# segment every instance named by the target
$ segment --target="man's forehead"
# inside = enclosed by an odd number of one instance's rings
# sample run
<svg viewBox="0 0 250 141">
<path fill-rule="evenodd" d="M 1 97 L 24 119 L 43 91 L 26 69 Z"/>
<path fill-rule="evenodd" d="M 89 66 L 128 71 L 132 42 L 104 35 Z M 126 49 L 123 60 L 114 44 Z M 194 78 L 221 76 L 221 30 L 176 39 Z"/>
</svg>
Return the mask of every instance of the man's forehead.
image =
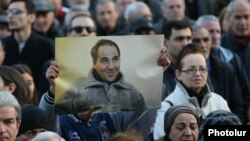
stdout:
<svg viewBox="0 0 250 141">
<path fill-rule="evenodd" d="M 104 54 L 102 53 L 108 54 L 106 53 L 112 54 L 110 53 L 114 54 L 118 54 L 118 51 L 116 47 L 111 45 L 101 45 L 98 49 L 98 54 Z"/>
<path fill-rule="evenodd" d="M 16 2 L 10 3 L 9 8 L 9 9 L 14 8 L 27 9 L 25 7 L 25 3 L 20 1 L 18 1 Z"/>
<path fill-rule="evenodd" d="M 171 32 L 171 36 L 191 36 L 192 34 L 191 29 L 190 28 L 176 29 L 172 28 Z"/>
</svg>

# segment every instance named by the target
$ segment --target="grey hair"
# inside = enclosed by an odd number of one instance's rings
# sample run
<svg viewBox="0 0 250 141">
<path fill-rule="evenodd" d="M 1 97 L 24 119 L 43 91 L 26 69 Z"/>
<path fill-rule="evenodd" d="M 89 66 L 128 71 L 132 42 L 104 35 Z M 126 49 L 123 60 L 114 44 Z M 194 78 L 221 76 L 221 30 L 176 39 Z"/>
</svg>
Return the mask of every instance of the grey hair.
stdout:
<svg viewBox="0 0 250 141">
<path fill-rule="evenodd" d="M 21 107 L 17 100 L 13 95 L 11 92 L 7 91 L 0 91 L 0 107 L 10 106 L 14 108 L 16 112 L 16 118 L 17 120 L 21 120 Z"/>
<path fill-rule="evenodd" d="M 90 17 L 91 15 L 87 7 L 83 5 L 79 5 L 73 4 L 75 5 L 72 5 L 69 11 L 65 16 L 64 22 L 65 24 L 66 29 L 70 24 L 71 19 L 72 19 L 74 11 L 75 12 L 80 12 L 78 13 L 87 14 L 85 15 Z"/>
<path fill-rule="evenodd" d="M 219 22 L 219 20 L 216 16 L 212 15 L 203 15 L 202 17 L 201 15 L 195 23 L 195 25 L 199 26 L 203 26 L 206 21 L 212 21 Z"/>
<path fill-rule="evenodd" d="M 232 16 L 233 12 L 234 5 L 237 3 L 243 3 L 249 6 L 250 8 L 250 2 L 247 0 L 232 0 L 229 4 L 227 8 L 228 14 L 230 17 Z"/>
<path fill-rule="evenodd" d="M 124 13 L 124 17 L 126 21 L 128 21 L 132 20 L 132 17 L 137 14 L 138 10 L 139 9 L 144 8 L 148 8 L 150 11 L 149 7 L 143 2 L 141 1 L 138 1 L 134 2 L 129 5 L 128 6 L 125 11 Z"/>
<path fill-rule="evenodd" d="M 46 132 L 42 132 L 36 135 L 35 138 L 32 139 L 32 141 L 47 141 L 49 139 L 57 139 L 52 141 L 64 141 L 66 140 L 61 137 L 61 136 L 54 132 L 48 131 L 44 131 Z"/>
<path fill-rule="evenodd" d="M 201 29 L 205 29 L 208 30 L 206 28 L 200 25 L 196 25 L 196 24 L 192 26 L 192 32 L 194 32 Z"/>
</svg>

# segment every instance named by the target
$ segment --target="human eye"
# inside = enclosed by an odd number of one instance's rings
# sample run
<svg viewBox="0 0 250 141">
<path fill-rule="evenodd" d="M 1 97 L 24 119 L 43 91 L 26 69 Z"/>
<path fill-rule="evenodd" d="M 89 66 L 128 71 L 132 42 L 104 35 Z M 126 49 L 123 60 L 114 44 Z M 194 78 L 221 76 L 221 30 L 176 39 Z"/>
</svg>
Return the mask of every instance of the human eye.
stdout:
<svg viewBox="0 0 250 141">
<path fill-rule="evenodd" d="M 181 36 L 177 36 L 179 37 L 176 37 L 176 41 L 183 41 L 185 37 Z"/>
<path fill-rule="evenodd" d="M 205 68 L 200 68 L 200 70 L 199 68 L 200 72 L 205 73 L 207 72 L 207 69 Z"/>
<path fill-rule="evenodd" d="M 191 68 L 187 69 L 187 71 L 188 74 L 192 74 L 196 71 L 195 70 L 194 68 Z"/>
<path fill-rule="evenodd" d="M 192 130 L 196 130 L 198 128 L 197 124 L 191 124 L 190 127 Z"/>
<path fill-rule="evenodd" d="M 179 124 L 175 127 L 179 130 L 183 130 L 185 127 L 185 125 L 183 124 Z"/>
<path fill-rule="evenodd" d="M 113 62 L 118 62 L 119 60 L 119 56 L 115 56 L 114 58 L 113 56 Z"/>
<path fill-rule="evenodd" d="M 244 15 L 244 19 L 247 19 L 245 20 L 249 19 L 249 15 Z"/>
<path fill-rule="evenodd" d="M 243 17 L 239 15 L 235 15 L 234 18 L 237 20 L 239 20 Z"/>
<path fill-rule="evenodd" d="M 15 122 L 14 119 L 7 119 L 3 122 L 7 125 L 9 125 L 14 123 Z"/>
<path fill-rule="evenodd" d="M 109 58 L 103 58 L 99 61 L 103 64 L 107 64 L 109 60 L 107 59 Z"/>
</svg>

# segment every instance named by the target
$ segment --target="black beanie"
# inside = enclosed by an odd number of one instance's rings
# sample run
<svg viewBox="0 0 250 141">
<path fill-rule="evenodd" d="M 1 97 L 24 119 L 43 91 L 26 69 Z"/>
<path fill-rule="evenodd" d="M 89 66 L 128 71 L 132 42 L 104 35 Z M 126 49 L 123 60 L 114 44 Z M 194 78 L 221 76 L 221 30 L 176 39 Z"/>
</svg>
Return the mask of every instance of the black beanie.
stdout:
<svg viewBox="0 0 250 141">
<path fill-rule="evenodd" d="M 210 113 L 201 120 L 201 125 L 199 131 L 199 140 L 202 141 L 204 140 L 203 136 L 204 128 L 206 125 L 242 125 L 241 121 L 237 115 L 231 112 L 223 110 L 217 110 L 215 111 L 214 111 Z"/>
<path fill-rule="evenodd" d="M 168 137 L 171 127 L 175 119 L 179 114 L 184 113 L 188 113 L 193 114 L 196 119 L 199 127 L 200 123 L 198 114 L 195 110 L 195 109 L 189 106 L 185 105 L 174 105 L 169 108 L 165 114 L 164 119 L 164 130 L 166 135 L 164 135 Z"/>
<path fill-rule="evenodd" d="M 21 124 L 19 129 L 18 136 L 21 134 L 25 133 L 26 131 L 35 129 L 39 128 L 43 128 L 47 130 L 49 125 L 48 118 L 45 112 L 36 106 L 31 104 L 26 104 L 28 105 L 24 105 L 21 109 Z"/>
</svg>

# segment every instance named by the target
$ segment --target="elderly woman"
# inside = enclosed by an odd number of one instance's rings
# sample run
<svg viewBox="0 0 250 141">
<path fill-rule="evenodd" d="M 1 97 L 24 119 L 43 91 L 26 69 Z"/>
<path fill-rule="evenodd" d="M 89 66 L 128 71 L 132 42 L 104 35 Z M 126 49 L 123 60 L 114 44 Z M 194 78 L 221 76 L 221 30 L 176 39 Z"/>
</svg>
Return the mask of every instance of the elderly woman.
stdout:
<svg viewBox="0 0 250 141">
<path fill-rule="evenodd" d="M 176 74 L 177 82 L 175 89 L 170 95 L 163 100 L 161 104 L 161 108 L 157 111 L 157 115 L 154 127 L 154 139 L 160 139 L 165 135 L 163 127 L 164 127 L 164 114 L 168 109 L 170 107 L 174 105 L 181 105 L 179 104 L 189 105 L 197 110 L 200 116 L 204 116 L 215 110 L 223 110 L 230 111 L 226 101 L 219 95 L 210 91 L 209 87 L 206 83 L 208 74 L 205 56 L 203 50 L 194 44 L 187 44 L 180 53 L 177 60 L 175 74 Z"/>
<path fill-rule="evenodd" d="M 177 105 L 170 107 L 165 114 L 164 119 L 164 130 L 166 135 L 164 137 L 163 141 L 170 141 L 189 140 L 196 141 L 198 140 L 198 136 L 199 128 L 200 123 L 198 114 L 195 110 L 195 109 L 189 106 L 183 105 Z"/>
</svg>

